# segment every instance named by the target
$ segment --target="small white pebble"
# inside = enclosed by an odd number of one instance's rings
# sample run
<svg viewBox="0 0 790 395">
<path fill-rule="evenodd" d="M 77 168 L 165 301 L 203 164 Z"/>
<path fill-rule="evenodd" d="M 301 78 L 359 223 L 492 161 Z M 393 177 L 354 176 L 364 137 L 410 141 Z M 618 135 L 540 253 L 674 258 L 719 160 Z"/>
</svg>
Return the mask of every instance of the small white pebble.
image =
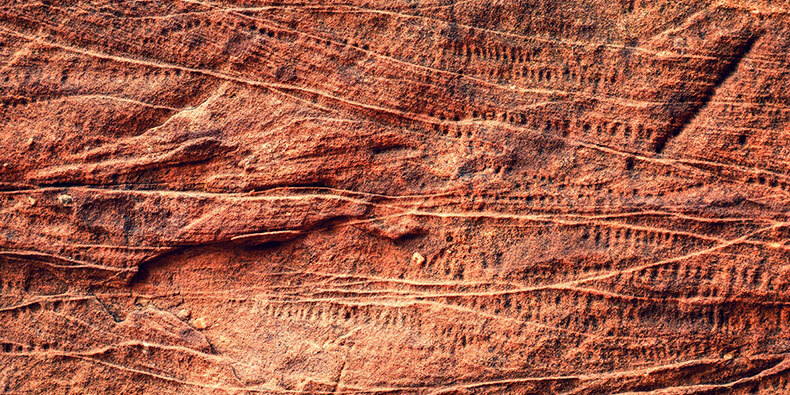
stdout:
<svg viewBox="0 0 790 395">
<path fill-rule="evenodd" d="M 185 309 L 181 309 L 177 312 L 176 316 L 180 319 L 184 320 L 189 318 L 191 316 L 191 312 L 189 310 Z"/>
<path fill-rule="evenodd" d="M 195 328 L 201 330 L 205 329 L 210 326 L 210 324 L 206 318 L 202 317 L 201 317 L 194 320 L 193 325 Z"/>
<path fill-rule="evenodd" d="M 58 196 L 58 200 L 61 201 L 59 202 L 65 206 L 66 206 L 70 205 L 73 201 L 73 199 L 70 195 L 66 194 L 62 194 Z"/>
</svg>

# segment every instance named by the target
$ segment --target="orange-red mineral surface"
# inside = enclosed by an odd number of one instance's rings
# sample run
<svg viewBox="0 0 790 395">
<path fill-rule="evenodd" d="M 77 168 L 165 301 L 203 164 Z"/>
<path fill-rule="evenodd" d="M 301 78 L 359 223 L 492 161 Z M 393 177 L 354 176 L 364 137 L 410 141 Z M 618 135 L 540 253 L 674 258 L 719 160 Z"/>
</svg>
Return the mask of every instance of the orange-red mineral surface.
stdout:
<svg viewBox="0 0 790 395">
<path fill-rule="evenodd" d="M 15 394 L 703 394 L 790 394 L 790 3 L 779 0 L 239 0 L 1 0 L 0 5 L 0 393 Z"/>
</svg>

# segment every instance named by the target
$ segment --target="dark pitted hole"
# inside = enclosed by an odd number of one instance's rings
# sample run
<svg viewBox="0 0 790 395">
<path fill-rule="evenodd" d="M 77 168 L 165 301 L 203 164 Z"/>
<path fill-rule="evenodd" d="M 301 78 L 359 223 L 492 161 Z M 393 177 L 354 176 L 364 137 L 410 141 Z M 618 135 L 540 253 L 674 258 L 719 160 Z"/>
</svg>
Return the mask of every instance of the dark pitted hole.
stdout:
<svg viewBox="0 0 790 395">
<path fill-rule="evenodd" d="M 626 169 L 629 171 L 633 170 L 635 163 L 635 162 L 633 157 L 628 157 L 627 159 L 626 157 L 625 163 Z"/>
</svg>

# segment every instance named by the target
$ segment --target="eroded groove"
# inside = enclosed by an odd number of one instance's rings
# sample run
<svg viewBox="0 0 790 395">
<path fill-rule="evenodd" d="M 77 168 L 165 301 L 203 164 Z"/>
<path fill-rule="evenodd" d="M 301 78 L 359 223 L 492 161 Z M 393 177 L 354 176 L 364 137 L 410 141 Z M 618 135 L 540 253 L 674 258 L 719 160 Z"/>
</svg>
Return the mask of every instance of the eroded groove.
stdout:
<svg viewBox="0 0 790 395">
<path fill-rule="evenodd" d="M 678 125 L 671 128 L 667 133 L 661 134 L 655 142 L 655 153 L 661 154 L 670 140 L 680 135 L 698 117 L 700 113 L 706 109 L 715 96 L 720 87 L 732 77 L 745 58 L 750 54 L 755 43 L 762 34 L 758 33 L 751 33 L 744 41 L 733 48 L 733 55 L 724 62 L 724 65 L 720 71 L 714 74 L 715 76 L 709 88 L 699 95 L 698 103 L 678 116 L 672 121 Z"/>
</svg>

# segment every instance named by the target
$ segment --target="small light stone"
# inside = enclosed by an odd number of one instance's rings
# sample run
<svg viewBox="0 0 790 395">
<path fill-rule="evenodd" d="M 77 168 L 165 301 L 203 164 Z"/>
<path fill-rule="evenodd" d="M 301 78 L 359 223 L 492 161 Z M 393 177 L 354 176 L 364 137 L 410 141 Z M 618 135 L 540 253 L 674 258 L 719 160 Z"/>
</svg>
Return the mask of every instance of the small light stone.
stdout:
<svg viewBox="0 0 790 395">
<path fill-rule="evenodd" d="M 203 317 L 201 317 L 194 320 L 193 325 L 196 329 L 202 330 L 207 328 L 210 325 L 207 319 Z"/>
<path fill-rule="evenodd" d="M 36 204 L 36 199 L 35 199 L 32 197 L 28 196 L 27 198 L 30 205 L 33 206 Z"/>
<path fill-rule="evenodd" d="M 189 310 L 185 309 L 180 309 L 176 314 L 177 317 L 182 320 L 188 319 L 191 315 L 191 313 Z"/>
<path fill-rule="evenodd" d="M 732 360 L 734 357 L 733 353 L 728 353 L 723 356 L 724 361 L 725 360 Z"/>
<path fill-rule="evenodd" d="M 254 170 L 254 164 L 256 163 L 256 159 L 255 155 L 249 155 L 243 159 L 239 162 L 239 166 L 243 168 L 245 171 L 249 171 Z"/>
<path fill-rule="evenodd" d="M 65 206 L 66 206 L 70 205 L 73 201 L 73 199 L 70 195 L 66 194 L 62 194 L 58 196 L 58 200 L 61 201 L 59 202 Z"/>
<path fill-rule="evenodd" d="M 418 252 L 415 252 L 412 256 L 411 261 L 413 265 L 417 265 L 417 266 L 421 265 L 426 261 L 425 257 Z"/>
</svg>

